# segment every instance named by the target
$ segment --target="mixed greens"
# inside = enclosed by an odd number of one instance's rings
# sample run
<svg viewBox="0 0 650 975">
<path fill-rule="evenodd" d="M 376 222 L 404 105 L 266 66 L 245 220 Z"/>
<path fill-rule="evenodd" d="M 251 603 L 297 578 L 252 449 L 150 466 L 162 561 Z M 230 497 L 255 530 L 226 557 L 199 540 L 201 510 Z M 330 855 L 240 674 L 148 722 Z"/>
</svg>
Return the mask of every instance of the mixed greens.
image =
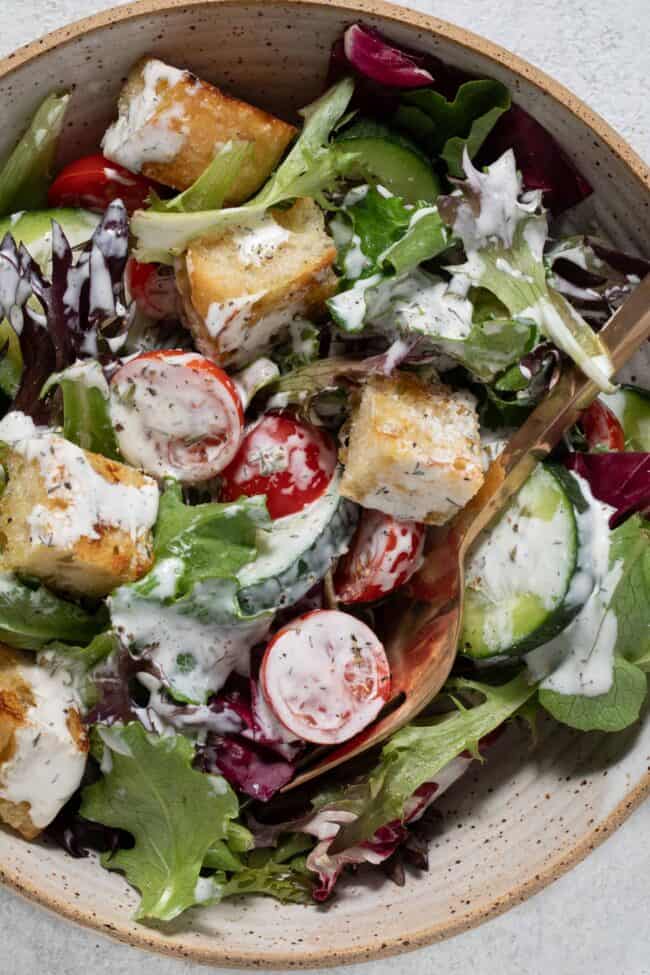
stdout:
<svg viewBox="0 0 650 975">
<path fill-rule="evenodd" d="M 137 919 L 169 921 L 188 909 L 248 893 L 295 902 L 327 899 L 346 867 L 379 863 L 402 883 L 401 862 L 427 867 L 422 831 L 428 807 L 476 761 L 482 762 L 509 721 L 553 720 L 580 731 L 616 732 L 640 720 L 650 667 L 650 393 L 636 384 L 618 385 L 599 330 L 650 269 L 644 258 L 618 252 L 597 236 L 556 237 L 554 218 L 592 193 L 574 163 L 499 81 L 470 77 L 428 56 L 398 49 L 372 30 L 353 24 L 332 50 L 331 87 L 301 114 L 301 130 L 234 100 L 238 123 L 207 144 L 193 116 L 195 90 L 218 106 L 220 90 L 151 57 L 138 64 L 103 144 L 104 155 L 79 159 L 50 180 L 69 95 L 49 95 L 0 171 L 0 388 L 4 417 L 0 422 L 0 690 L 20 688 L 22 709 L 8 730 L 16 746 L 0 762 L 0 816 L 29 839 L 43 831 L 75 857 L 98 851 L 104 868 L 120 871 L 141 895 Z M 440 601 L 440 530 L 475 494 L 509 436 L 573 363 L 595 382 L 602 393 L 469 552 L 466 569 L 465 613 L 456 666 L 432 707 L 353 768 L 344 763 L 325 782 L 280 795 L 316 747 L 338 747 L 374 721 L 391 698 L 389 623 L 407 598 Z M 225 206 L 244 170 L 257 189 Z"/>
</svg>

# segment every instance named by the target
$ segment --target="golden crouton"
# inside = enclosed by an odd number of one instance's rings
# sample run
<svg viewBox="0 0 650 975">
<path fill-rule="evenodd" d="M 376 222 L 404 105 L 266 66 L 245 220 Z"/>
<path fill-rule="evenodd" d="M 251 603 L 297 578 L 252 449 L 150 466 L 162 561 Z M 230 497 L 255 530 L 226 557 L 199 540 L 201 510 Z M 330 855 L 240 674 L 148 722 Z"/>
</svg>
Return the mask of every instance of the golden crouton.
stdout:
<svg viewBox="0 0 650 975">
<path fill-rule="evenodd" d="M 241 140 L 252 143 L 252 152 L 242 166 L 224 202 L 233 204 L 245 201 L 264 183 L 278 163 L 296 131 L 294 127 L 247 103 L 230 96 L 186 71 L 174 68 L 155 58 L 145 58 L 135 65 L 121 93 L 118 106 L 118 118 L 105 133 L 102 145 L 104 154 L 110 159 L 163 184 L 181 190 L 188 188 L 201 174 L 224 145 L 231 141 Z"/>
<path fill-rule="evenodd" d="M 240 367 L 268 350 L 274 342 L 285 337 L 293 318 L 320 314 L 325 300 L 336 290 L 337 279 L 331 268 L 337 253 L 332 240 L 325 232 L 323 213 L 314 200 L 299 199 L 289 210 L 274 210 L 218 238 L 199 238 L 191 242 L 186 253 L 177 262 L 176 277 L 182 298 L 184 319 L 200 351 L 227 366 Z"/>
<path fill-rule="evenodd" d="M 157 515 L 158 489 L 155 481 L 132 468 L 84 450 L 54 434 L 46 434 L 18 441 L 6 450 L 3 460 L 8 480 L 0 501 L 0 569 L 41 578 L 53 588 L 83 595 L 103 596 L 120 584 L 135 580 L 147 572 L 152 563 L 152 528 Z"/>
<path fill-rule="evenodd" d="M 32 656 L 17 652 L 0 643 L 0 819 L 11 826 L 28 839 L 33 839 L 51 822 L 79 785 L 85 768 L 88 743 L 78 710 L 78 702 L 63 673 L 40 667 Z"/>
<path fill-rule="evenodd" d="M 366 507 L 379 510 L 398 518 L 438 525 L 444 524 L 471 499 L 484 481 L 477 415 L 472 401 L 464 394 L 456 393 L 441 385 L 432 388 L 408 373 L 397 373 L 392 377 L 375 377 L 364 388 L 350 424 L 347 446 L 341 450 L 341 459 L 346 465 L 340 487 L 341 494 Z"/>
</svg>

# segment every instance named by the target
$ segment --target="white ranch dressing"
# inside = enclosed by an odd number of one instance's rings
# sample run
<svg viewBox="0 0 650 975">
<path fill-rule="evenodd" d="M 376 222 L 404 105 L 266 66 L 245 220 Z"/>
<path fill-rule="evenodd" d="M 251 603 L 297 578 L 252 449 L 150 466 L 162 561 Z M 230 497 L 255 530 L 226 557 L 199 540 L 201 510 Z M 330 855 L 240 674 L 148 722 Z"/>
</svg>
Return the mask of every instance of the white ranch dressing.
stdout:
<svg viewBox="0 0 650 975">
<path fill-rule="evenodd" d="M 277 365 L 271 360 L 261 356 L 232 378 L 242 404 L 242 408 L 246 410 L 251 401 L 258 391 L 279 377 L 280 371 Z"/>
<path fill-rule="evenodd" d="M 32 418 L 20 411 L 15 410 L 6 414 L 0 421 L 0 442 L 4 442 L 9 444 L 13 444 L 21 440 L 33 437 L 41 432 L 45 432 L 45 428 L 40 428 L 36 426 Z"/>
<path fill-rule="evenodd" d="M 107 130 L 102 141 L 102 151 L 106 157 L 134 172 L 140 172 L 146 162 L 162 163 L 171 161 L 178 153 L 186 141 L 187 131 L 172 129 L 168 123 L 174 119 L 182 119 L 185 111 L 182 103 L 178 103 L 161 114 L 157 114 L 162 97 L 171 88 L 185 82 L 187 91 L 191 91 L 191 75 L 153 58 L 147 61 L 142 72 L 143 88 L 127 100 L 123 98 L 120 104 L 118 118 Z"/>
<path fill-rule="evenodd" d="M 109 481 L 96 471 L 89 461 L 85 451 L 56 434 L 44 433 L 14 442 L 13 449 L 28 461 L 37 462 L 49 504 L 36 504 L 29 517 L 30 544 L 59 548 L 72 548 L 81 538 L 96 539 L 101 538 L 100 527 L 107 526 L 127 532 L 132 538 L 137 539 L 152 528 L 157 516 L 159 495 L 156 483 L 147 478 L 140 487 Z"/>
<path fill-rule="evenodd" d="M 145 672 L 140 672 L 137 679 L 150 693 L 149 700 L 143 714 L 139 715 L 141 722 L 146 725 L 151 724 L 159 734 L 173 734 L 180 732 L 204 742 L 209 732 L 221 735 L 236 734 L 242 731 L 242 721 L 235 711 L 225 708 L 218 713 L 207 705 L 186 705 L 180 706 L 172 701 L 165 692 L 165 685 L 154 676 Z"/>
<path fill-rule="evenodd" d="M 579 572 L 575 575 L 567 599 L 584 603 L 581 610 L 568 627 L 549 643 L 534 650 L 525 657 L 531 680 L 542 680 L 541 687 L 566 695 L 595 696 L 606 693 L 612 686 L 614 653 L 617 639 L 617 619 L 609 604 L 622 575 L 623 563 L 619 562 L 610 567 L 610 538 L 609 521 L 614 509 L 593 497 L 588 482 L 574 473 L 583 495 L 590 505 L 586 511 L 577 515 L 581 554 Z"/>
<path fill-rule="evenodd" d="M 462 340 L 470 334 L 472 327 L 473 304 L 468 299 L 451 290 L 447 282 L 419 270 L 415 270 L 403 278 L 394 281 L 390 290 L 385 296 L 387 307 L 370 308 L 366 319 L 372 324 L 396 327 L 401 333 L 415 332 L 435 339 Z"/>
<path fill-rule="evenodd" d="M 250 649 L 267 635 L 271 618 L 268 614 L 248 620 L 235 617 L 232 611 L 233 583 L 221 580 L 195 584 L 191 604 L 163 602 L 173 594 L 181 561 L 173 559 L 173 566 L 166 566 L 167 560 L 161 560 L 152 571 L 159 580 L 159 586 L 150 593 L 149 598 L 142 598 L 129 587 L 121 587 L 108 599 L 113 626 L 127 644 L 146 651 L 163 675 L 165 683 L 191 702 L 204 703 L 209 692 L 219 691 L 233 670 L 246 674 L 249 667 Z"/>
<path fill-rule="evenodd" d="M 301 511 L 273 520 L 270 530 L 257 530 L 257 558 L 240 569 L 237 578 L 242 588 L 255 584 L 259 579 L 269 578 L 283 571 L 305 552 L 305 535 L 315 538 L 323 533 L 333 517 L 340 500 L 339 490 L 340 472 L 336 471 L 325 493 L 307 505 Z M 275 447 L 278 453 L 266 455 L 264 473 L 286 469 L 289 462 L 283 446 L 270 443 L 269 452 Z M 329 550 L 323 543 L 323 559 L 333 559 L 342 554 L 340 548 L 331 541 Z M 313 477 L 313 472 L 305 466 L 304 480 L 308 483 Z M 292 457 L 292 471 L 296 461 Z M 298 471 L 298 483 L 302 479 Z"/>
<path fill-rule="evenodd" d="M 78 382 L 88 389 L 94 388 L 99 390 L 106 400 L 109 396 L 109 386 L 101 366 L 97 361 L 93 359 L 87 360 L 77 360 L 70 366 L 57 375 L 59 381 L 69 380 Z"/>
<path fill-rule="evenodd" d="M 253 314 L 254 305 L 266 295 L 266 290 L 233 298 L 229 298 L 222 302 L 212 302 L 209 306 L 205 322 L 208 333 L 213 338 L 218 338 L 227 327 L 243 330 L 251 319 Z"/>
<path fill-rule="evenodd" d="M 234 229 L 232 236 L 233 242 L 237 249 L 239 262 L 246 268 L 253 266 L 259 267 L 264 263 L 270 261 L 281 247 L 289 241 L 292 235 L 289 231 L 278 223 L 271 214 L 267 214 L 256 223 Z"/>
<path fill-rule="evenodd" d="M 256 356 L 262 354 L 270 348 L 274 342 L 279 341 L 287 335 L 294 320 L 301 319 L 305 309 L 305 294 L 300 294 L 292 301 L 283 306 L 260 315 L 254 321 L 254 327 L 247 327 L 256 312 L 251 306 L 265 294 L 264 292 L 242 299 L 232 299 L 236 302 L 247 301 L 246 305 L 240 314 L 228 317 L 219 331 L 218 336 L 219 356 L 233 366 L 243 366 Z M 211 304 L 210 311 L 215 306 Z"/>
<path fill-rule="evenodd" d="M 79 786 L 86 763 L 85 739 L 77 743 L 70 730 L 69 720 L 74 712 L 79 712 L 79 701 L 67 677 L 61 670 L 50 672 L 37 664 L 25 662 L 16 667 L 18 674 L 30 688 L 35 702 L 27 711 L 24 724 L 14 731 L 14 751 L 10 759 L 0 764 L 0 798 L 15 804 L 25 802 L 30 804 L 29 815 L 34 826 L 42 830 L 50 823 Z"/>
</svg>

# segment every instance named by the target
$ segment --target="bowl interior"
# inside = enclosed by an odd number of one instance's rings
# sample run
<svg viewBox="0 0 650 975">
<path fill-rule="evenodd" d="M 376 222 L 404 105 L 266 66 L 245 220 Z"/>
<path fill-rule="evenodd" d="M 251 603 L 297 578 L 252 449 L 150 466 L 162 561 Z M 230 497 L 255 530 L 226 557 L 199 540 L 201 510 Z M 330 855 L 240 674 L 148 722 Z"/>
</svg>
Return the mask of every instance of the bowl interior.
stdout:
<svg viewBox="0 0 650 975">
<path fill-rule="evenodd" d="M 19 890 L 67 916 L 135 944 L 219 964 L 291 966 L 351 961 L 412 947 L 460 931 L 521 900 L 573 864 L 619 823 L 647 789 L 650 725 L 643 724 L 617 736 L 574 735 L 549 723 L 542 725 L 538 746 L 531 750 L 529 737 L 514 729 L 502 738 L 484 768 L 475 767 L 439 804 L 445 820 L 432 846 L 429 873 L 410 876 L 402 889 L 361 872 L 343 887 L 340 897 L 327 908 L 283 906 L 269 900 L 251 899 L 193 912 L 167 928 L 137 926 L 130 920 L 138 899 L 119 876 L 102 871 L 92 860 L 73 860 L 51 846 L 28 844 L 0 829 L 0 876 Z M 83 31 L 71 31 L 0 64 L 0 104 L 4 105 L 0 158 L 12 144 L 40 99 L 53 88 L 74 89 L 62 151 L 64 160 L 96 150 L 100 136 L 114 114 L 116 95 L 132 63 L 146 52 L 156 54 L 287 118 L 323 90 L 330 46 L 345 25 L 360 17 L 405 45 L 426 50 L 473 73 L 497 78 L 510 86 L 516 99 L 551 131 L 596 189 L 581 220 L 594 220 L 615 243 L 650 256 L 647 213 L 650 200 L 648 173 L 635 155 L 580 103 L 528 66 L 467 33 L 398 8 L 336 2 L 194 2 L 178 5 L 172 0 L 154 1 L 95 17 Z M 650 371 L 642 361 L 633 370 L 650 380 Z"/>
</svg>

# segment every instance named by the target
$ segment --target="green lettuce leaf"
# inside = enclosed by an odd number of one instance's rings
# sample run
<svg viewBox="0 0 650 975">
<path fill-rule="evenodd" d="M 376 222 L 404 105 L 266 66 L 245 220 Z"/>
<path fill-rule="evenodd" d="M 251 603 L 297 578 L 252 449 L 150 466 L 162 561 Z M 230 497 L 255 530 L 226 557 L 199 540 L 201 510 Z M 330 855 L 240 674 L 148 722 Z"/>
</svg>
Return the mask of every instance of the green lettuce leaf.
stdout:
<svg viewBox="0 0 650 975">
<path fill-rule="evenodd" d="M 237 597 L 239 570 L 257 556 L 256 532 L 270 523 L 264 497 L 260 496 L 226 504 L 212 503 L 185 505 L 180 484 L 167 480 L 160 502 L 158 517 L 154 532 L 154 567 L 137 582 L 117 588 L 109 599 L 112 624 L 125 641 L 138 650 L 148 652 L 162 671 L 172 693 L 178 700 L 204 703 L 210 692 L 218 690 L 246 652 L 267 633 L 270 615 L 248 617 L 242 613 Z"/>
<path fill-rule="evenodd" d="M 532 319 L 552 342 L 569 356 L 601 390 L 611 392 L 614 388 L 610 380 L 614 367 L 603 342 L 564 297 L 547 283 L 543 254 L 548 232 L 546 216 L 538 211 L 541 205 L 541 193 L 537 191 L 521 197 L 521 183 L 512 149 L 508 151 L 481 174 L 465 156 L 467 179 L 456 193 L 439 200 L 439 208 L 443 218 L 463 242 L 467 259 L 465 264 L 450 266 L 447 270 L 465 282 L 492 292 L 507 309 L 511 316 Z"/>
<path fill-rule="evenodd" d="M 139 260 L 170 260 L 172 256 L 182 253 L 192 239 L 203 234 L 218 235 L 256 215 L 261 215 L 268 209 L 296 198 L 305 196 L 319 198 L 325 189 L 338 180 L 346 165 L 346 154 L 338 147 L 329 147 L 328 140 L 335 126 L 346 110 L 354 89 L 354 82 L 347 77 L 331 88 L 315 102 L 300 112 L 306 120 L 301 133 L 292 149 L 264 186 L 249 202 L 242 206 L 198 211 L 191 213 L 159 212 L 155 210 L 136 211 L 131 221 L 131 230 L 137 239 L 137 256 Z"/>
<path fill-rule="evenodd" d="M 638 718 L 647 693 L 647 678 L 645 673 L 637 666 L 620 657 L 616 657 L 614 661 L 612 685 L 607 693 L 592 697 L 573 695 L 563 695 L 551 690 L 541 689 L 539 697 L 541 705 L 559 722 L 581 731 L 593 731 L 614 732 L 622 730 L 635 722 Z"/>
<path fill-rule="evenodd" d="M 0 323 L 0 391 L 13 400 L 16 396 L 20 387 L 23 370 L 23 360 L 19 336 L 8 320 L 4 319 Z"/>
<path fill-rule="evenodd" d="M 401 104 L 394 118 L 395 123 L 410 134 L 432 156 L 441 156 L 446 163 L 450 176 L 463 177 L 463 154 L 466 150 L 470 159 L 474 158 L 501 115 L 510 108 L 511 101 L 508 89 L 499 82 L 491 80 L 472 80 L 461 85 L 453 101 L 449 101 L 441 94 L 430 88 L 402 94 Z"/>
<path fill-rule="evenodd" d="M 406 206 L 399 197 L 387 196 L 378 190 L 364 187 L 351 191 L 330 224 L 337 246 L 339 266 L 344 276 L 337 295 L 327 301 L 330 312 L 341 330 L 352 333 L 367 329 L 385 334 L 389 338 L 419 338 L 421 347 L 428 341 L 433 350 L 453 357 L 483 381 L 490 381 L 532 348 L 538 332 L 536 323 L 531 319 L 509 317 L 507 307 L 485 290 L 475 289 L 468 297 L 453 290 L 443 278 L 426 273 L 417 266 L 436 257 L 450 246 L 452 238 L 435 206 Z"/>
<path fill-rule="evenodd" d="M 47 193 L 55 154 L 70 94 L 58 95 L 50 94 L 39 106 L 28 128 L 0 170 L 0 217 L 22 210 L 37 209 L 47 204 Z"/>
<path fill-rule="evenodd" d="M 109 388 L 100 364 L 95 359 L 77 363 L 62 372 L 52 374 L 44 386 L 40 397 L 44 397 L 54 386 L 61 386 L 63 402 L 63 434 L 66 439 L 89 451 L 100 454 L 110 459 L 121 460 L 120 454 L 110 414 L 109 403 Z"/>
<path fill-rule="evenodd" d="M 636 514 L 611 533 L 610 568 L 622 562 L 622 571 L 605 611 L 615 613 L 617 626 L 612 685 L 608 692 L 599 696 L 566 695 L 541 687 L 539 696 L 540 703 L 556 720 L 583 731 L 619 731 L 637 720 L 647 693 L 647 674 L 650 670 L 650 532 L 650 523 Z"/>
<path fill-rule="evenodd" d="M 343 206 L 330 223 L 337 247 L 337 261 L 344 276 L 342 291 L 355 281 L 382 272 L 389 276 L 395 274 L 400 275 L 443 252 L 450 245 L 450 235 L 435 207 L 425 204 L 407 205 L 398 196 L 387 196 L 377 189 L 364 187 L 350 191 Z"/>
<path fill-rule="evenodd" d="M 183 192 L 170 199 L 162 200 L 156 194 L 152 194 L 151 209 L 156 212 L 167 213 L 184 213 L 222 208 L 224 200 L 237 175 L 239 169 L 252 150 L 252 143 L 240 141 L 229 141 L 219 151 L 212 161 L 194 183 Z"/>
<path fill-rule="evenodd" d="M 108 627 L 108 614 L 103 606 L 93 614 L 76 604 L 57 596 L 40 584 L 23 581 L 11 573 L 0 573 L 0 641 L 17 648 L 39 650 L 55 643 L 69 644 L 76 646 L 87 644 Z"/>
<path fill-rule="evenodd" d="M 177 581 L 175 596 L 186 595 L 197 582 L 213 579 L 235 578 L 238 571 L 256 556 L 256 529 L 270 527 L 270 521 L 264 495 L 257 496 L 232 503 L 208 503 L 189 505 L 184 503 L 180 483 L 168 479 L 160 499 L 158 516 L 154 532 L 154 555 L 157 562 L 172 558 L 181 559 L 184 571 Z"/>
<path fill-rule="evenodd" d="M 273 360 L 277 365 L 281 374 L 285 374 L 314 362 L 319 359 L 320 349 L 320 331 L 310 322 L 299 318 L 293 320 L 289 326 L 289 337 L 286 341 L 274 346 L 270 354 Z"/>
<path fill-rule="evenodd" d="M 447 690 L 457 701 L 458 709 L 449 715 L 410 725 L 399 731 L 384 745 L 378 765 L 362 782 L 324 793 L 314 801 L 317 806 L 327 804 L 355 814 L 357 818 L 343 829 L 336 839 L 335 847 L 339 850 L 353 846 L 371 837 L 380 826 L 403 818 L 405 804 L 422 784 L 434 780 L 437 773 L 456 757 L 467 750 L 478 757 L 478 745 L 480 740 L 517 713 L 536 692 L 536 685 L 529 683 L 525 674 L 521 673 L 505 685 L 494 686 L 460 678 L 448 682 Z M 482 697 L 481 703 L 466 708 L 457 697 L 468 692 Z"/>
<path fill-rule="evenodd" d="M 462 339 L 449 339 L 439 338 L 436 343 L 438 349 L 457 361 L 483 382 L 489 382 L 516 363 L 534 347 L 538 334 L 535 322 L 521 318 L 511 318 L 507 316 L 507 309 L 487 293 L 476 290 L 470 293 L 473 309 L 471 331 Z"/>
<path fill-rule="evenodd" d="M 188 908 L 218 896 L 218 888 L 199 876 L 206 856 L 214 843 L 228 837 L 228 824 L 238 816 L 238 800 L 225 779 L 201 773 L 191 767 L 195 748 L 186 737 L 171 735 L 159 736 L 146 733 L 140 723 L 134 722 L 125 726 L 97 727 L 105 750 L 110 753 L 109 769 L 101 780 L 83 790 L 80 814 L 90 820 L 128 831 L 134 838 L 134 848 L 102 855 L 102 864 L 110 870 L 121 870 L 142 895 L 136 918 L 170 921 Z"/>
<path fill-rule="evenodd" d="M 304 855 L 314 846 L 313 838 L 302 833 L 294 833 L 287 836 L 274 848 L 252 849 L 242 866 L 224 883 L 222 896 L 230 896 L 255 894 L 273 897 L 283 902 L 308 903 L 311 899 L 312 881 L 310 872 L 306 866 Z"/>
</svg>

